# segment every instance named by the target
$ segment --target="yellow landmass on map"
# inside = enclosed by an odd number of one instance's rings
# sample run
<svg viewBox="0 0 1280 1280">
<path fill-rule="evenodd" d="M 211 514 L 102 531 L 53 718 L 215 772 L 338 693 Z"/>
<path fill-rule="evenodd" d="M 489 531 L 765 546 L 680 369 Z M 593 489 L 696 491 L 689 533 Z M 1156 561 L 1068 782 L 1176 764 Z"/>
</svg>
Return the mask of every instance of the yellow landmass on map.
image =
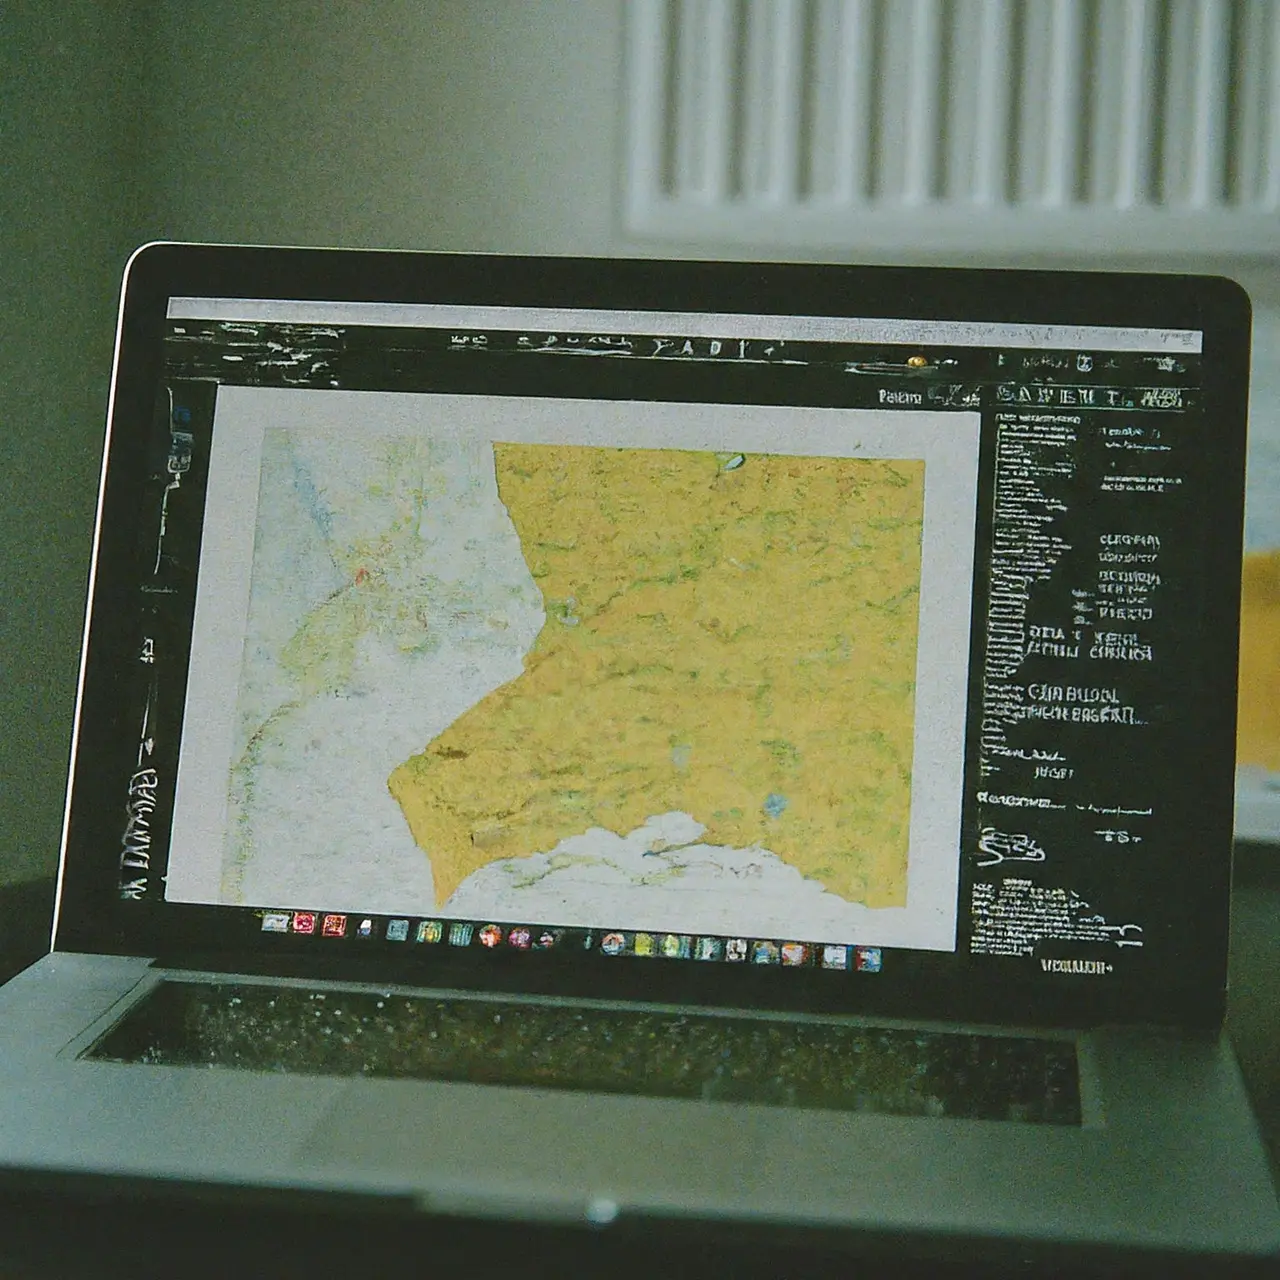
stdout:
<svg viewBox="0 0 1280 1280">
<path fill-rule="evenodd" d="M 1243 765 L 1259 766 L 1280 774 L 1280 549 L 1246 555 L 1243 566 L 1237 745 L 1237 762 Z"/>
<path fill-rule="evenodd" d="M 705 844 L 766 848 L 843 898 L 875 907 L 905 905 L 924 462 L 507 444 L 494 446 L 498 487 L 545 602 L 547 619 L 518 677 L 485 697 L 391 775 L 389 783 L 417 842 L 430 857 L 438 902 L 444 904 L 467 876 L 494 860 L 534 854 L 596 826 L 625 835 L 654 815 L 682 810 L 706 826 Z"/>
</svg>

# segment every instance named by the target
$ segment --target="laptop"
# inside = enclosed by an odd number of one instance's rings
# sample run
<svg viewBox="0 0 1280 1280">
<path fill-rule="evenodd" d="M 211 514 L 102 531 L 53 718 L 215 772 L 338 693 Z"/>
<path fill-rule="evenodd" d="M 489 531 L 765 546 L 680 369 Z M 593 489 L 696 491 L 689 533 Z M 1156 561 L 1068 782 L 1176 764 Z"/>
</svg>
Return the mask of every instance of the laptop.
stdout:
<svg viewBox="0 0 1280 1280">
<path fill-rule="evenodd" d="M 1234 1057 L 1224 1036 L 1249 302 L 1231 281 L 1172 276 L 551 259 L 155 244 L 135 252 L 124 276 L 51 953 L 0 990 L 0 1168 L 12 1179 L 108 1176 L 144 1185 L 343 1197 L 407 1212 L 567 1224 L 612 1233 L 676 1224 L 949 1249 L 956 1241 L 1195 1258 L 1262 1258 L 1280 1251 L 1280 1209 Z"/>
</svg>

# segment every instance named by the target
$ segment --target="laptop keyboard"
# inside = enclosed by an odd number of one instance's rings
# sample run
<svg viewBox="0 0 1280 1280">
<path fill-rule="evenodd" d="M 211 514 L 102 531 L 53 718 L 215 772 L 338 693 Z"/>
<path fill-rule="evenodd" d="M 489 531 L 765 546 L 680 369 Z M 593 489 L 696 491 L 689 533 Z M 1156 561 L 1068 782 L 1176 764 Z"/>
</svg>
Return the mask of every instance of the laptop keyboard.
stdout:
<svg viewBox="0 0 1280 1280">
<path fill-rule="evenodd" d="M 87 1058 L 124 1062 L 480 1083 L 895 1114 L 1076 1125 L 1081 1122 L 1075 1045 L 1062 1040 L 871 1027 L 840 1023 L 515 1001 L 501 998 L 446 997 L 219 983 L 163 982 L 86 1052 Z"/>
</svg>

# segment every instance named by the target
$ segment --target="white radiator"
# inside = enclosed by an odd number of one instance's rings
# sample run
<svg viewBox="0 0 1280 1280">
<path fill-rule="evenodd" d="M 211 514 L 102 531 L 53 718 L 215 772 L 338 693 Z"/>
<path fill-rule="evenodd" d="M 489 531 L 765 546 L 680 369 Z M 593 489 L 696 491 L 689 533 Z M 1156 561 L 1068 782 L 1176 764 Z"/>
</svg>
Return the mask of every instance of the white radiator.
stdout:
<svg viewBox="0 0 1280 1280">
<path fill-rule="evenodd" d="M 740 244 L 794 250 L 1186 252 L 1269 254 L 1280 252 L 1280 0 L 628 0 L 628 119 L 625 224 L 631 234 L 707 245 Z"/>
</svg>

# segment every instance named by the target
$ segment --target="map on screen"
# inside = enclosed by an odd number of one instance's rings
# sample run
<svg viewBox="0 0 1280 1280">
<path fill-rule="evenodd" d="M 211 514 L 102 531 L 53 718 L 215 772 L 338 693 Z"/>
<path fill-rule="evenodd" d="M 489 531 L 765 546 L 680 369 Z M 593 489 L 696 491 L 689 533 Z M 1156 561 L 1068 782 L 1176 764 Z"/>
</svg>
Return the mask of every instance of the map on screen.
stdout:
<svg viewBox="0 0 1280 1280">
<path fill-rule="evenodd" d="M 971 552 L 945 535 L 951 510 L 972 521 L 972 432 L 939 433 L 898 417 L 761 409 L 735 423 L 727 407 L 653 409 L 616 405 L 613 426 L 567 402 L 537 404 L 522 416 L 497 403 L 252 391 L 219 402 L 224 449 L 209 510 L 221 513 L 202 554 L 205 612 L 199 613 L 168 890 L 174 898 L 254 906 L 313 901 L 341 909 L 603 927 L 861 940 L 871 919 L 933 945 L 949 945 L 952 921 L 939 904 L 955 867 L 965 651 L 944 642 L 970 587 L 947 563 Z"/>
<path fill-rule="evenodd" d="M 265 433 L 259 508 L 224 871 L 228 889 L 269 873 L 289 812 L 299 773 L 317 756 L 318 708 L 370 705 L 371 685 L 385 692 L 426 677 L 441 649 L 467 653 L 466 709 L 392 770 L 386 782 L 429 866 L 437 908 L 478 899 L 536 919 L 550 906 L 613 917 L 609 897 L 635 888 L 673 891 L 686 878 L 706 897 L 722 882 L 744 881 L 757 893 L 798 873 L 818 892 L 877 907 L 905 902 L 924 463 L 913 461 L 383 438 L 301 437 L 279 428 Z M 313 601 L 294 627 L 279 594 L 281 578 L 310 582 Z"/>
</svg>

